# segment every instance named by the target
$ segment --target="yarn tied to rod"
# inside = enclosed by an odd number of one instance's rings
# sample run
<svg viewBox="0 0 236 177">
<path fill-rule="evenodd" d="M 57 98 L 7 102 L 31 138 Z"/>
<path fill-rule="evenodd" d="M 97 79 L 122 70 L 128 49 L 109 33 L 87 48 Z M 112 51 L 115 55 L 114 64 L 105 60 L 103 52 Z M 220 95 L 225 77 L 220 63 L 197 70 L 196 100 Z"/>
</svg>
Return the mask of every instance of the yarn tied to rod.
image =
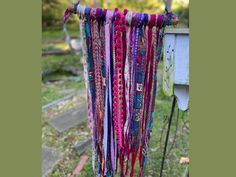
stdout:
<svg viewBox="0 0 236 177">
<path fill-rule="evenodd" d="M 126 8 L 122 12 L 117 8 L 111 10 L 96 8 L 88 8 L 77 3 L 65 10 L 64 19 L 64 23 L 74 12 L 78 15 L 81 28 L 81 38 L 84 42 L 84 47 L 83 49 L 85 78 L 88 102 L 88 109 L 90 126 L 92 133 L 92 160 L 94 175 L 99 176 L 113 177 L 118 174 L 122 177 L 129 175 L 131 177 L 135 176 L 134 171 L 134 167 L 137 160 L 139 161 L 139 171 L 138 176 L 143 177 L 146 164 L 149 145 L 149 141 L 151 136 L 154 113 L 156 93 L 158 63 L 160 59 L 161 54 L 163 33 L 165 26 L 175 25 L 178 21 L 177 17 L 170 11 L 166 10 L 164 14 L 150 14 L 129 12 Z"/>
</svg>

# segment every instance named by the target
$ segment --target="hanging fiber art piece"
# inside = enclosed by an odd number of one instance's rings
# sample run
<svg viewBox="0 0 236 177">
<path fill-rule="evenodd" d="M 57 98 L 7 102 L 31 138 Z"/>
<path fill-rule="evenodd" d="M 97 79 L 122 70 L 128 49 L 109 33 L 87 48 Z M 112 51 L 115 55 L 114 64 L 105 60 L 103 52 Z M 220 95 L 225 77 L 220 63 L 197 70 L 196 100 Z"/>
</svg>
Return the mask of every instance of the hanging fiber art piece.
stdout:
<svg viewBox="0 0 236 177">
<path fill-rule="evenodd" d="M 148 15 L 150 14 L 133 13 L 126 10 L 120 12 L 117 8 L 113 11 L 104 9 L 84 7 L 78 3 L 67 9 L 64 16 L 64 23 L 74 13 L 78 14 L 79 19 L 82 44 L 84 71 L 87 92 L 89 125 L 92 132 L 92 163 L 95 176 L 112 177 L 117 173 L 121 177 L 128 176 L 133 177 L 135 162 L 139 160 L 139 172 L 138 176 L 143 177 L 147 159 L 147 155 L 152 129 L 154 115 L 155 101 L 157 86 L 157 73 L 158 63 L 161 55 L 164 30 L 165 25 L 173 25 L 177 23 L 177 18 L 171 11 L 167 11 L 163 14 L 158 15 L 156 14 Z"/>
</svg>

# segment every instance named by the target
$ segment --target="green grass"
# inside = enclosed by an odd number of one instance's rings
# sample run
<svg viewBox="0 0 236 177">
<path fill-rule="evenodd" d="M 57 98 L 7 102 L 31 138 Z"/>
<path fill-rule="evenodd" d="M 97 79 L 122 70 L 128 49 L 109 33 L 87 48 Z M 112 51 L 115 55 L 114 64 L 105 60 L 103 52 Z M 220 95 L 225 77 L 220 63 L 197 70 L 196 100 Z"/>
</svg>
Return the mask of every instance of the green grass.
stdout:
<svg viewBox="0 0 236 177">
<path fill-rule="evenodd" d="M 65 35 L 64 34 L 63 30 L 52 31 L 46 30 L 48 31 L 42 31 L 42 38 L 43 40 L 50 39 L 54 39 L 61 38 Z"/>
<path fill-rule="evenodd" d="M 45 51 L 65 51 L 70 50 L 69 45 L 64 42 L 59 42 L 57 43 L 43 43 L 42 46 L 42 50 Z"/>
<path fill-rule="evenodd" d="M 67 55 L 63 56 L 54 56 L 42 57 L 42 67 L 41 67 L 43 72 L 54 72 L 63 68 L 68 67 L 72 67 L 78 71 L 82 71 L 83 67 L 82 65 L 81 56 L 79 55 Z"/>
<path fill-rule="evenodd" d="M 44 41 L 50 39 L 48 40 L 54 39 L 63 38 L 65 35 L 63 31 L 63 27 L 60 28 L 62 29 L 51 29 L 43 30 L 42 33 L 42 40 Z M 67 30 L 68 32 L 71 36 L 75 36 L 79 35 L 79 30 L 78 23 L 76 22 L 72 24 L 68 24 L 67 26 Z"/>
<path fill-rule="evenodd" d="M 41 94 L 41 104 L 44 105 L 45 105 L 51 102 L 59 99 L 67 95 L 69 94 L 67 93 L 61 93 L 62 90 L 70 89 L 74 89 L 74 93 L 76 91 L 82 90 L 81 89 L 85 88 L 85 86 L 84 82 L 83 82 L 66 81 L 62 82 L 57 82 L 49 84 L 46 84 L 42 83 Z"/>
<path fill-rule="evenodd" d="M 81 82 L 73 81 L 73 78 L 69 78 L 72 76 L 70 72 L 68 72 L 68 70 L 72 70 L 75 72 L 81 72 L 81 76 L 78 76 L 82 79 L 83 79 L 82 70 L 83 72 L 83 67 L 81 61 L 81 56 L 77 55 L 68 55 L 64 56 L 56 56 L 42 57 L 42 71 L 44 74 L 42 77 L 42 81 L 41 97 L 41 101 L 42 105 L 44 105 L 61 98 L 67 95 L 60 92 L 63 90 L 69 89 L 73 89 L 77 91 L 85 87 L 84 82 Z M 49 83 L 50 80 L 59 81 L 57 82 Z"/>
</svg>

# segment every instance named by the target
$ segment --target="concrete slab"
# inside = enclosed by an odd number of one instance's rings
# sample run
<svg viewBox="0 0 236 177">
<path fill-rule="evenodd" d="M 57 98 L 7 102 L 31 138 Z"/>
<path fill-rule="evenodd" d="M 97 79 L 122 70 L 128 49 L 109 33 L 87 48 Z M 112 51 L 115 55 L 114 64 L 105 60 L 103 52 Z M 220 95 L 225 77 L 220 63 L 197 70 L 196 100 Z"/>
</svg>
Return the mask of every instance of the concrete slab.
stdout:
<svg viewBox="0 0 236 177">
<path fill-rule="evenodd" d="M 90 136 L 90 138 L 77 144 L 76 146 L 75 144 L 75 148 L 78 154 L 81 155 L 87 148 L 92 142 L 92 138 Z"/>
<path fill-rule="evenodd" d="M 77 125 L 83 121 L 87 119 L 87 104 L 83 105 L 79 108 L 75 108 L 70 110 L 69 111 L 62 114 L 54 118 L 53 118 L 48 121 L 50 125 L 54 127 L 57 131 L 62 132 L 68 130 L 68 129 L 73 127 Z"/>
<path fill-rule="evenodd" d="M 53 169 L 53 168 L 58 162 L 61 158 L 62 157 L 62 153 L 61 153 L 54 148 L 45 146 L 46 145 L 43 145 L 42 150 L 42 177 L 46 177 Z"/>
</svg>

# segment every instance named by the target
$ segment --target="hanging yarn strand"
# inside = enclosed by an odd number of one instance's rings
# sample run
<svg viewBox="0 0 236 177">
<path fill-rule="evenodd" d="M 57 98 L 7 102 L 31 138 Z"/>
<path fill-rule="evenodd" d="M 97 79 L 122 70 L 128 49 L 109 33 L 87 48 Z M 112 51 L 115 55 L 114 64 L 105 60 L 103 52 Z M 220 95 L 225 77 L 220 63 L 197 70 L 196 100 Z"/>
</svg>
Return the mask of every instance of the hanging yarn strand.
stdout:
<svg viewBox="0 0 236 177">
<path fill-rule="evenodd" d="M 84 74 L 86 85 L 86 89 L 88 104 L 88 112 L 89 124 L 92 134 L 92 161 L 94 176 L 99 177 L 113 177 L 118 174 L 121 177 L 129 176 L 132 177 L 136 176 L 143 177 L 147 160 L 149 145 L 154 118 L 158 63 L 161 55 L 163 34 L 165 26 L 176 25 L 178 21 L 177 17 L 169 10 L 166 10 L 164 14 L 153 15 L 129 12 L 126 8 L 122 13 L 117 7 L 114 11 L 105 9 L 85 7 L 77 3 L 72 6 L 67 8 L 64 15 L 64 24 L 72 14 L 77 12 L 80 25 L 80 32 L 82 44 Z M 139 171 L 136 175 L 134 168 L 138 158 Z"/>
</svg>

